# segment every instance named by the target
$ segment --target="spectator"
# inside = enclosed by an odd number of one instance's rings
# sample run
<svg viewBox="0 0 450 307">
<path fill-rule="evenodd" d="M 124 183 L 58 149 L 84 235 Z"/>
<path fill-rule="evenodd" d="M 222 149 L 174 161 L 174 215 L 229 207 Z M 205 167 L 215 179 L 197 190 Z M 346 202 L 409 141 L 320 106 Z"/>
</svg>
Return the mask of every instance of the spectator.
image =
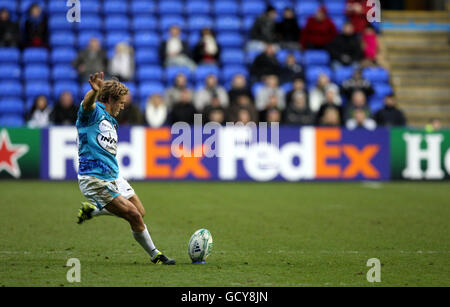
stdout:
<svg viewBox="0 0 450 307">
<path fill-rule="evenodd" d="M 289 54 L 286 59 L 285 66 L 282 68 L 280 80 L 281 79 L 281 84 L 291 82 L 295 79 L 304 79 L 304 70 L 302 65 L 298 63 L 297 63 L 296 59 L 293 54 Z"/>
<path fill-rule="evenodd" d="M 212 100 L 210 105 L 206 106 L 203 112 L 203 117 L 204 123 L 211 122 L 215 122 L 221 124 L 221 125 L 225 123 L 225 109 L 222 107 L 218 96 L 213 96 Z"/>
<path fill-rule="evenodd" d="M 385 104 L 383 108 L 378 111 L 375 115 L 374 118 L 376 122 L 379 126 L 406 126 L 406 119 L 403 112 L 397 108 L 394 95 L 390 94 L 390 95 L 386 96 L 384 100 Z"/>
<path fill-rule="evenodd" d="M 19 27 L 18 23 L 12 21 L 10 17 L 10 12 L 5 8 L 0 9 L 0 47 L 19 47 L 19 42 L 20 36 Z"/>
<path fill-rule="evenodd" d="M 316 124 L 318 125 L 326 127 L 337 127 L 341 126 L 341 117 L 338 109 L 333 107 L 327 107 L 324 111 L 323 115 L 319 118 L 319 122 Z"/>
<path fill-rule="evenodd" d="M 48 126 L 50 122 L 50 116 L 52 109 L 48 106 L 48 102 L 45 96 L 42 95 L 35 98 L 34 103 L 30 111 L 27 116 L 28 127 L 33 128 L 43 128 Z"/>
<path fill-rule="evenodd" d="M 336 69 L 343 65 L 348 66 L 350 65 L 356 68 L 359 66 L 359 61 L 361 61 L 363 57 L 363 53 L 361 47 L 361 41 L 358 35 L 354 31 L 352 23 L 346 22 L 343 27 L 342 33 L 337 36 L 333 42 L 330 47 L 330 53 L 334 69 Z"/>
<path fill-rule="evenodd" d="M 187 88 L 187 76 L 182 73 L 180 73 L 176 75 L 174 85 L 170 88 L 165 91 L 164 98 L 165 105 L 170 109 L 171 109 L 174 104 L 180 100 L 180 93 Z"/>
<path fill-rule="evenodd" d="M 74 59 L 73 65 L 77 70 L 82 82 L 87 82 L 90 75 L 99 72 L 105 71 L 107 64 L 107 59 L 106 52 L 101 48 L 101 44 L 97 38 L 91 38 L 89 42 L 88 47 L 80 52 L 75 60 Z"/>
<path fill-rule="evenodd" d="M 334 40 L 338 33 L 336 28 L 332 20 L 328 17 L 326 8 L 322 5 L 317 11 L 314 16 L 309 17 L 305 26 L 301 34 L 300 43 L 303 49 L 323 49 L 328 50 L 330 44 Z"/>
<path fill-rule="evenodd" d="M 291 49 L 299 49 L 299 45 L 298 43 L 300 35 L 300 30 L 295 14 L 294 10 L 291 8 L 285 8 L 283 12 L 283 20 L 276 25 L 276 30 L 278 39 L 282 48 Z"/>
<path fill-rule="evenodd" d="M 48 42 L 48 35 L 47 18 L 43 12 L 41 7 L 36 3 L 34 3 L 29 7 L 27 16 L 25 20 L 24 31 L 24 47 L 43 47 L 47 46 Z"/>
<path fill-rule="evenodd" d="M 250 122 L 254 122 L 251 117 L 250 111 L 246 108 L 242 107 L 238 109 L 237 117 L 235 123 L 237 122 L 241 123 L 245 125 Z"/>
<path fill-rule="evenodd" d="M 294 95 L 299 94 L 305 95 L 305 101 L 309 107 L 307 96 L 307 91 L 306 93 L 304 81 L 302 78 L 295 78 L 293 81 L 293 89 L 287 93 L 286 98 L 287 105 L 290 105 L 293 101 Z"/>
<path fill-rule="evenodd" d="M 272 107 L 268 109 L 266 113 L 266 122 L 269 123 L 280 123 L 281 119 L 282 119 L 282 115 L 281 111 L 277 108 L 276 107 Z"/>
<path fill-rule="evenodd" d="M 159 53 L 161 61 L 166 66 L 186 66 L 192 71 L 196 69 L 196 65 L 194 61 L 189 57 L 189 51 L 186 42 L 182 41 L 181 36 L 181 30 L 179 26 L 174 25 L 169 28 L 169 37 L 166 41 L 162 43 L 159 49 Z"/>
<path fill-rule="evenodd" d="M 368 23 L 367 18 L 367 12 L 371 9 L 367 5 L 367 0 L 347 0 L 346 14 L 348 19 L 353 25 L 356 33 L 362 33 L 364 29 Z"/>
<path fill-rule="evenodd" d="M 364 60 L 368 62 L 371 65 L 375 65 L 377 61 L 378 46 L 378 42 L 377 35 L 372 25 L 368 23 L 362 35 L 362 45 L 364 57 Z"/>
<path fill-rule="evenodd" d="M 194 117 L 196 110 L 192 102 L 192 91 L 188 89 L 181 90 L 179 101 L 175 103 L 170 114 L 170 120 L 172 124 L 178 122 L 185 122 L 192 125 L 194 122 Z"/>
<path fill-rule="evenodd" d="M 232 105 L 236 103 L 238 97 L 244 95 L 250 97 L 248 98 L 252 98 L 252 94 L 251 91 L 247 85 L 247 81 L 244 75 L 240 74 L 236 74 L 233 78 L 231 88 L 228 94 L 230 102 Z"/>
<path fill-rule="evenodd" d="M 248 95 L 241 95 L 236 98 L 236 102 L 229 107 L 227 111 L 227 120 L 231 122 L 235 122 L 239 121 L 239 114 L 243 108 L 244 109 L 248 112 L 249 120 L 250 121 L 254 122 L 258 122 L 258 112 L 255 107 L 252 100 L 251 99 Z"/>
<path fill-rule="evenodd" d="M 352 78 L 349 79 L 344 81 L 341 88 L 342 89 L 342 93 L 346 96 L 347 99 L 351 99 L 352 96 L 354 92 L 358 90 L 363 91 L 367 99 L 368 98 L 374 93 L 374 90 L 370 82 L 366 79 L 364 79 L 361 70 L 357 69 L 353 74 Z"/>
<path fill-rule="evenodd" d="M 201 34 L 201 38 L 194 48 L 194 60 L 199 64 L 217 64 L 220 54 L 220 50 L 216 40 L 215 36 L 212 31 L 208 28 L 203 28 Z"/>
<path fill-rule="evenodd" d="M 319 125 L 323 124 L 325 117 L 330 116 L 334 121 L 334 117 L 326 114 L 329 109 L 333 109 L 337 111 L 339 121 L 338 125 L 342 126 L 344 122 L 343 114 L 343 110 L 340 104 L 335 101 L 337 101 L 336 97 L 338 93 L 335 87 L 328 87 L 325 92 L 324 100 L 319 109 L 317 113 L 315 122 Z M 324 121 L 330 124 L 329 117 Z"/>
<path fill-rule="evenodd" d="M 256 94 L 256 107 L 258 111 L 263 112 L 269 109 L 269 108 L 276 107 L 282 110 L 285 108 L 285 94 L 282 88 L 279 87 L 278 81 L 278 77 L 275 75 L 270 75 L 265 78 L 265 86 L 260 89 Z M 265 118 L 262 115 L 261 118 Z"/>
<path fill-rule="evenodd" d="M 256 19 L 250 31 L 250 40 L 247 45 L 247 51 L 256 50 L 263 51 L 265 48 L 267 43 L 273 43 L 276 39 L 276 20 L 278 15 L 276 10 L 273 6 L 269 5 L 264 13 Z"/>
<path fill-rule="evenodd" d="M 168 115 L 168 109 L 164 102 L 163 97 L 159 94 L 154 94 L 147 99 L 145 110 L 145 120 L 146 124 L 153 128 L 157 128 L 162 126 L 166 124 Z"/>
<path fill-rule="evenodd" d="M 109 71 L 111 75 L 119 79 L 119 81 L 128 81 L 133 79 L 135 71 L 134 51 L 132 47 L 126 43 L 118 43 L 115 48 L 115 52 L 109 63 Z"/>
<path fill-rule="evenodd" d="M 367 117 L 367 114 L 364 108 L 356 108 L 353 113 L 353 117 L 352 118 L 347 120 L 346 124 L 346 128 L 350 130 L 360 129 L 375 130 L 376 128 L 376 122 L 372 119 Z"/>
<path fill-rule="evenodd" d="M 211 104 L 213 97 L 217 96 L 219 100 L 220 104 L 224 108 L 228 106 L 229 102 L 228 94 L 224 88 L 218 84 L 217 76 L 211 74 L 206 77 L 205 82 L 205 87 L 196 92 L 194 100 L 194 106 L 198 111 L 202 112 L 206 106 Z"/>
<path fill-rule="evenodd" d="M 349 120 L 347 119 L 353 118 L 353 113 L 355 109 L 361 109 L 365 110 L 367 117 L 370 117 L 370 111 L 367 105 L 367 102 L 366 97 L 362 91 L 358 90 L 353 93 L 353 94 L 351 98 L 350 103 L 346 108 L 344 116 L 344 120 Z"/>
<path fill-rule="evenodd" d="M 288 106 L 285 113 L 284 120 L 285 124 L 300 125 L 314 125 L 314 115 L 309 108 L 306 99 L 306 95 L 300 91 L 293 94 L 292 101 Z"/>
<path fill-rule="evenodd" d="M 437 118 L 431 118 L 427 124 L 425 126 L 425 130 L 430 133 L 440 131 L 442 127 L 441 121 Z"/>
<path fill-rule="evenodd" d="M 124 107 L 121 111 L 117 117 L 117 122 L 121 125 L 139 125 L 143 124 L 143 115 L 140 110 L 139 107 L 134 104 L 133 105 L 132 97 L 131 95 L 127 95 L 125 99 Z"/>
<path fill-rule="evenodd" d="M 250 73 L 252 77 L 252 82 L 258 82 L 262 80 L 266 75 L 273 75 L 280 76 L 281 71 L 281 67 L 276 57 L 276 49 L 275 45 L 271 44 L 267 44 L 264 52 L 257 56 L 253 62 L 250 68 Z"/>
<path fill-rule="evenodd" d="M 50 115 L 50 119 L 53 124 L 60 125 L 75 125 L 77 118 L 77 114 L 78 108 L 74 104 L 74 99 L 72 93 L 67 91 L 61 93 L 58 101 Z"/>
<path fill-rule="evenodd" d="M 321 74 L 318 78 L 315 87 L 310 91 L 309 98 L 309 104 L 310 108 L 313 112 L 317 112 L 325 99 L 325 94 L 328 89 L 333 89 L 336 94 L 334 97 L 334 103 L 341 106 L 342 100 L 339 93 L 339 89 L 337 85 L 329 81 L 329 77 L 325 74 Z"/>
</svg>

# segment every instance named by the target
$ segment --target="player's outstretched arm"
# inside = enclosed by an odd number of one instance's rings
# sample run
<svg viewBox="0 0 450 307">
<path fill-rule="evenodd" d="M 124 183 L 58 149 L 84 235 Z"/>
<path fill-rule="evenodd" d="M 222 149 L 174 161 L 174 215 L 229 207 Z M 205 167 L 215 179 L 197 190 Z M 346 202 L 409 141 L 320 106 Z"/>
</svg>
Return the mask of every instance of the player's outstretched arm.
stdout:
<svg viewBox="0 0 450 307">
<path fill-rule="evenodd" d="M 95 73 L 94 75 L 90 75 L 89 83 L 90 83 L 92 89 L 85 95 L 82 106 L 83 106 L 83 109 L 87 111 L 92 110 L 96 107 L 95 103 L 97 99 L 100 90 L 103 86 L 103 76 L 104 76 L 103 72 L 99 73 Z"/>
</svg>

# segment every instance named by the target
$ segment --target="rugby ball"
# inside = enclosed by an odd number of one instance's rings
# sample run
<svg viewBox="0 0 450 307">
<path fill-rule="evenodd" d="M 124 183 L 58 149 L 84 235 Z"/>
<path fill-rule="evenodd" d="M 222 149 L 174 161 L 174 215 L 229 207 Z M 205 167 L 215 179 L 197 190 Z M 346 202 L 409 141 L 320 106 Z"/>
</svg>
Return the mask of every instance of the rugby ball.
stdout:
<svg viewBox="0 0 450 307">
<path fill-rule="evenodd" d="M 193 263 L 204 263 L 206 259 L 209 255 L 211 251 L 213 245 L 213 241 L 211 233 L 206 229 L 199 229 L 192 235 L 189 241 L 188 246 L 188 252 L 189 256 Z"/>
</svg>

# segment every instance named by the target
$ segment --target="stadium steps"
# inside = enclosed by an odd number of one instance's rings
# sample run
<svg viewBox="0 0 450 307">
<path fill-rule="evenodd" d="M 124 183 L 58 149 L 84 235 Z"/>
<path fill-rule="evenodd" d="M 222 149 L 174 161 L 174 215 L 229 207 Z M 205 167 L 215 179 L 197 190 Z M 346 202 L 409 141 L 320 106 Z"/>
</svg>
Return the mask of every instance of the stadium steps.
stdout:
<svg viewBox="0 0 450 307">
<path fill-rule="evenodd" d="M 445 31 L 428 31 L 411 27 L 411 29 L 406 28 L 398 29 L 394 28 L 384 29 L 381 39 L 381 43 L 385 52 L 385 58 L 391 73 L 391 80 L 394 87 L 399 105 L 405 112 L 411 126 L 422 127 L 432 118 L 439 118 L 444 126 L 450 126 L 450 56 L 449 33 Z M 382 19 L 390 22 L 419 23 L 440 22 L 449 24 L 449 14 L 445 11 L 413 11 L 397 12 L 385 11 L 382 15 Z"/>
</svg>

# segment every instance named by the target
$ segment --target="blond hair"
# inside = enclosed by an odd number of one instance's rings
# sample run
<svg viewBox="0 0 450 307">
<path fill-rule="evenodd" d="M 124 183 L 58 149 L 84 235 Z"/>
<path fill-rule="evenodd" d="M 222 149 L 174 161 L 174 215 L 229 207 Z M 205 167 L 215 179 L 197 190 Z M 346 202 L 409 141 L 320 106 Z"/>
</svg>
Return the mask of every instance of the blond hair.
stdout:
<svg viewBox="0 0 450 307">
<path fill-rule="evenodd" d="M 105 82 L 104 82 L 103 86 L 100 91 L 98 97 L 98 101 L 105 103 L 108 103 L 110 98 L 114 100 L 118 100 L 125 95 L 129 94 L 129 89 L 122 83 L 118 81 L 114 80 L 109 80 Z"/>
</svg>

